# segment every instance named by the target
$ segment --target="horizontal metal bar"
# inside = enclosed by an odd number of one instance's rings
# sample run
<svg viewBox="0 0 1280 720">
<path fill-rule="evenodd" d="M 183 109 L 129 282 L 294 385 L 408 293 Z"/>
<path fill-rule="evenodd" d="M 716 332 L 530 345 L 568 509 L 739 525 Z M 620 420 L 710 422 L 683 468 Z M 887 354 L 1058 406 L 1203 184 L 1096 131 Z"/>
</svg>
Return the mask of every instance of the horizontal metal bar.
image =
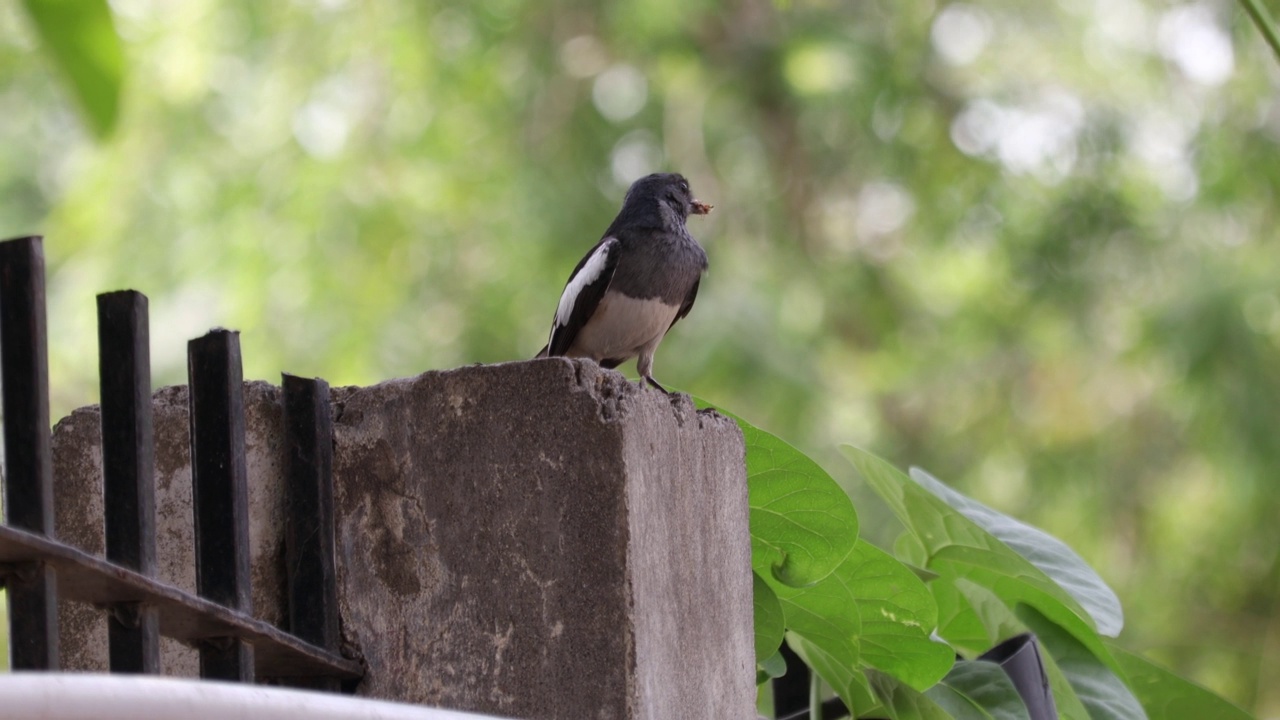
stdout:
<svg viewBox="0 0 1280 720">
<path fill-rule="evenodd" d="M 237 638 L 253 644 L 255 651 L 255 669 L 258 677 L 331 677 L 356 680 L 364 675 L 359 663 L 309 644 L 270 624 L 108 562 L 104 559 L 38 535 L 0 524 L 0 576 L 6 564 L 18 564 L 41 560 L 57 571 L 59 592 L 68 599 L 100 605 L 139 602 L 158 608 L 161 635 L 193 644 L 220 638 Z"/>
</svg>

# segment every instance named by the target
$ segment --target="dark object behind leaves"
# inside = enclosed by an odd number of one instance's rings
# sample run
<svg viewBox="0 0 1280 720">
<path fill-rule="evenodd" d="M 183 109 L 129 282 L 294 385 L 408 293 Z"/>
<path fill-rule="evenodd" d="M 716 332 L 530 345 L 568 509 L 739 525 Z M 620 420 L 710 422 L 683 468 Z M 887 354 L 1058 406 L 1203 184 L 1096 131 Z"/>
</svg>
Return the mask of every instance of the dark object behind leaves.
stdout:
<svg viewBox="0 0 1280 720">
<path fill-rule="evenodd" d="M 977 660 L 996 664 L 1008 675 L 1028 711 L 1031 720 L 1057 720 L 1058 715 L 1036 637 L 1031 633 L 1025 633 L 1004 641 L 982 655 Z M 810 670 L 797 655 L 784 643 L 780 650 L 787 662 L 787 674 L 773 680 L 775 714 L 781 720 L 791 720 L 809 717 L 808 693 L 810 678 Z M 822 703 L 822 718 L 839 718 L 848 716 L 848 709 L 838 697 Z M 957 660 L 962 663 L 971 661 Z"/>
<path fill-rule="evenodd" d="M 850 717 L 848 709 L 842 700 L 836 696 L 823 702 L 821 706 L 821 717 L 825 720 L 841 720 L 839 719 Z M 811 713 L 808 707 L 785 716 L 779 716 L 778 720 L 809 720 Z"/>
<path fill-rule="evenodd" d="M 1026 706 L 1031 720 L 1057 720 L 1058 716 L 1053 697 L 1036 638 L 1032 633 L 1024 633 L 1003 642 L 982 655 L 979 660 L 997 663 L 1010 678 Z"/>
<path fill-rule="evenodd" d="M 772 680 L 775 716 L 780 720 L 807 720 L 810 716 L 809 698 L 811 677 L 811 671 L 801 658 L 784 642 L 779 650 L 786 662 L 786 673 Z M 824 719 L 835 720 L 849 716 L 848 708 L 839 697 L 823 701 L 821 715 Z"/>
<path fill-rule="evenodd" d="M 786 664 L 786 673 L 772 680 L 774 711 L 776 717 L 783 718 L 800 711 L 807 712 L 809 708 L 810 669 L 785 642 L 778 649 Z"/>
</svg>

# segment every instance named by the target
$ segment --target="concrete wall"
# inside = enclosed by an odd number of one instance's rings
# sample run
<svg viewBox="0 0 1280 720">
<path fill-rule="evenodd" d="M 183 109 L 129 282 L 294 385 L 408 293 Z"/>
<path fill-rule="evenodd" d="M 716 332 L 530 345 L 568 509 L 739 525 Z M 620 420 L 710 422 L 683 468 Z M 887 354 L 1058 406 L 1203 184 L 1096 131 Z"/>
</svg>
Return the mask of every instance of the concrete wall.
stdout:
<svg viewBox="0 0 1280 720">
<path fill-rule="evenodd" d="M 344 647 L 365 660 L 369 670 L 358 694 L 524 718 L 755 718 L 746 486 L 741 433 L 729 419 L 636 385 L 589 362 L 551 359 L 435 372 L 364 388 L 334 388 L 337 544 Z M 266 383 L 247 383 L 246 390 L 255 615 L 273 623 L 284 617 L 278 390 Z M 185 387 L 156 392 L 158 547 L 162 579 L 189 590 L 194 588 L 189 450 Z M 57 533 L 63 539 L 102 554 L 101 452 L 96 408 L 83 408 L 59 423 L 54 433 Z M 70 605 L 62 609 L 64 665 L 81 670 L 106 667 L 106 624 L 95 611 Z M 166 674 L 195 675 L 195 652 L 166 640 L 162 658 Z"/>
</svg>

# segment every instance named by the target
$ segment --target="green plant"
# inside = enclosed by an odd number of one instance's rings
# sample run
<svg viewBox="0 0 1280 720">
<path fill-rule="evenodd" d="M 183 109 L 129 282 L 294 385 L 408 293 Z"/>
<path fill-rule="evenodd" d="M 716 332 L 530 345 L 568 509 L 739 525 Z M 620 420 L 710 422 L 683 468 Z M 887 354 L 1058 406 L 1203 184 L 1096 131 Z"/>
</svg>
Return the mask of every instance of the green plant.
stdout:
<svg viewBox="0 0 1280 720">
<path fill-rule="evenodd" d="M 24 0 L 23 5 L 50 61 L 64 77 L 67 89 L 75 99 L 89 128 L 98 139 L 109 136 L 117 123 L 124 72 L 124 56 L 119 37 L 115 30 L 111 11 L 106 0 Z"/>
<path fill-rule="evenodd" d="M 0 590 L 0 672 L 9 671 L 8 623 L 7 608 L 8 606 L 6 593 Z"/>
<path fill-rule="evenodd" d="M 906 474 L 867 451 L 850 446 L 841 447 L 860 478 L 883 499 L 906 529 L 887 551 L 858 536 L 858 517 L 848 495 L 818 464 L 778 438 L 739 419 L 747 447 L 756 614 L 755 633 L 760 683 L 779 674 L 785 667 L 777 653 L 783 638 L 858 717 L 923 718 L 1027 718 L 1026 707 L 996 664 L 953 662 L 959 656 L 972 659 L 1004 639 L 1031 630 L 1040 642 L 1058 711 L 1065 720 L 1216 718 L 1226 720 L 1250 717 L 1229 702 L 1116 645 L 1114 640 L 1124 625 L 1119 599 L 1093 569 L 1062 541 L 964 496 L 919 468 Z"/>
</svg>

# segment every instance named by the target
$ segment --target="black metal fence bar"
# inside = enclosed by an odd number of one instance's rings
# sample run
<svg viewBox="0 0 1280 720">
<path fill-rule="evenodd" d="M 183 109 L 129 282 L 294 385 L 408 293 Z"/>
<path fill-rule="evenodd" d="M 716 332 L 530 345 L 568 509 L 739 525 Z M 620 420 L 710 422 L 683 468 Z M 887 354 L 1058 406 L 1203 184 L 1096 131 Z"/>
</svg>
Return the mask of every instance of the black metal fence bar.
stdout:
<svg viewBox="0 0 1280 720">
<path fill-rule="evenodd" d="M 288 626 L 292 634 L 321 648 L 337 652 L 340 642 L 339 613 L 335 556 L 334 493 L 332 470 L 333 458 L 333 430 L 329 386 L 324 380 L 303 378 L 284 374 L 282 380 L 284 462 L 287 496 L 286 558 Z M 339 690 L 336 678 L 310 680 L 304 685 L 316 689 Z"/>
<path fill-rule="evenodd" d="M 248 513 L 242 368 L 238 332 L 218 329 L 189 342 L 188 353 L 197 588 L 199 595 L 233 610 L 249 613 L 251 609 Z M 200 649 L 201 676 L 205 678 L 253 682 L 253 647 L 236 637 L 203 642 Z"/>
<path fill-rule="evenodd" d="M 288 495 L 286 540 L 289 628 L 294 635 L 326 650 L 337 650 L 339 643 L 339 618 L 334 540 L 333 438 L 329 385 L 321 379 L 305 379 L 285 374 L 282 378 L 286 483 Z"/>
<path fill-rule="evenodd" d="M 44 269 L 42 239 L 36 235 L 0 242 L 0 379 L 3 385 L 3 430 L 5 447 L 4 508 L 9 525 L 47 536 L 53 536 L 53 514 Z M 16 670 L 57 669 L 59 665 L 56 579 L 50 567 L 35 560 L 2 569 L 10 604 L 11 667 Z"/>
<path fill-rule="evenodd" d="M 103 453 L 106 554 L 108 560 L 146 576 L 154 576 L 156 567 L 153 428 L 149 348 L 148 305 L 146 296 L 133 290 L 102 294 L 97 297 Z M 113 605 L 108 619 L 110 669 L 114 672 L 158 674 L 159 670 L 159 616 L 155 607 L 135 603 Z"/>
<path fill-rule="evenodd" d="M 256 675 L 284 678 L 322 678 L 320 685 L 334 687 L 334 680 L 358 680 L 363 674 L 362 665 L 339 655 L 332 472 L 332 424 L 327 383 L 285 376 L 287 463 L 290 485 L 290 536 L 288 542 L 290 626 L 296 636 L 251 616 L 251 604 L 243 384 L 238 334 L 218 329 L 189 344 L 191 447 L 198 597 L 156 580 L 154 448 L 146 297 L 132 290 L 98 296 L 106 544 L 105 560 L 54 540 L 44 269 L 42 238 L 26 237 L 0 242 L 0 353 L 5 471 L 0 481 L 7 525 L 0 525 L 0 584 L 9 592 L 11 665 L 16 670 L 52 670 L 58 667 L 58 595 L 108 610 L 111 670 L 118 672 L 158 673 L 160 634 L 199 646 L 202 677 L 252 682 Z"/>
<path fill-rule="evenodd" d="M 174 587 L 118 566 L 104 559 L 32 533 L 0 525 L 0 563 L 25 563 L 40 558 L 57 572 L 60 593 L 68 599 L 98 605 L 139 602 L 154 606 L 160 615 L 161 635 L 194 644 L 216 638 L 236 637 L 253 643 L 256 674 L 265 677 L 323 676 L 357 680 L 363 673 L 361 665 L 338 654 L 315 647 L 268 623 L 182 591 Z"/>
</svg>

